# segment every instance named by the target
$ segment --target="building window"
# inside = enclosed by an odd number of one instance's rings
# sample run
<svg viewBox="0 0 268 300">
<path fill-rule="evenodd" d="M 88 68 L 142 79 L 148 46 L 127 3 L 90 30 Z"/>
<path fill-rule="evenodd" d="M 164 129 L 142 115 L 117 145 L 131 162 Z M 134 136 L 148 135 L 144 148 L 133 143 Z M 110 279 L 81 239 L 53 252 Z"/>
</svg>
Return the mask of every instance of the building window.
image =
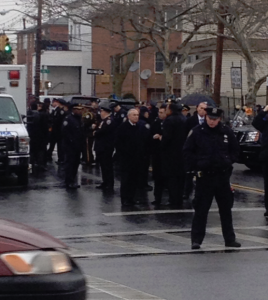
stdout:
<svg viewBox="0 0 268 300">
<path fill-rule="evenodd" d="M 194 76 L 192 75 L 186 75 L 186 85 L 193 85 L 194 83 Z"/>
<path fill-rule="evenodd" d="M 204 75 L 203 78 L 203 89 L 207 91 L 211 90 L 210 89 L 210 75 Z"/>
<path fill-rule="evenodd" d="M 176 63 L 181 59 L 182 55 L 178 54 L 178 52 L 170 52 L 170 60 L 175 60 L 175 64 Z M 173 71 L 173 73 L 177 73 L 181 72 L 181 65 L 180 65 L 176 67 L 175 67 Z"/>
<path fill-rule="evenodd" d="M 23 40 L 23 49 L 26 50 L 27 50 L 28 36 L 27 34 L 26 34 L 22 36 Z"/>
<path fill-rule="evenodd" d="M 155 72 L 158 73 L 162 73 L 164 69 L 164 59 L 161 53 L 160 52 L 156 52 L 155 55 Z"/>
<path fill-rule="evenodd" d="M 167 10 L 165 14 L 166 26 L 170 28 L 178 29 L 182 29 L 182 17 L 176 17 L 179 13 L 179 11 L 171 7 L 172 8 L 167 9 Z"/>
</svg>

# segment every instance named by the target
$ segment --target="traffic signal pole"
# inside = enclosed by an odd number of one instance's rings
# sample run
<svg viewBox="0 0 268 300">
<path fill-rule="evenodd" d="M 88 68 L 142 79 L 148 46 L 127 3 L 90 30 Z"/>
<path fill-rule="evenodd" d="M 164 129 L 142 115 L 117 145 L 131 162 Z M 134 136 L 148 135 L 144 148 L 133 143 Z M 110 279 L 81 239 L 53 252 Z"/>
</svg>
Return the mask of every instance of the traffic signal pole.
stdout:
<svg viewBox="0 0 268 300">
<path fill-rule="evenodd" d="M 34 80 L 35 94 L 35 101 L 39 101 L 40 89 L 40 75 L 41 55 L 41 42 L 42 38 L 41 34 L 42 30 L 41 25 L 42 27 L 42 1 L 44 0 L 38 0 L 38 13 L 37 20 L 36 35 L 35 54 L 36 61 L 35 62 L 35 75 Z"/>
</svg>

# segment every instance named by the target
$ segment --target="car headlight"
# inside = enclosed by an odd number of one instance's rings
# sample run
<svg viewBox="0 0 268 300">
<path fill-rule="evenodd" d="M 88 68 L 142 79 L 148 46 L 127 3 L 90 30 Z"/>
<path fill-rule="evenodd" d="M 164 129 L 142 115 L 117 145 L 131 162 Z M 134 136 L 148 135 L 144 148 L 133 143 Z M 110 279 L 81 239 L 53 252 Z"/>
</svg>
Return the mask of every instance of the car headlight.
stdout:
<svg viewBox="0 0 268 300">
<path fill-rule="evenodd" d="M 29 153 L 29 137 L 19 137 L 19 153 Z"/>
<path fill-rule="evenodd" d="M 249 132 L 247 133 L 245 138 L 245 142 L 257 142 L 259 139 L 259 132 L 257 131 L 253 131 L 255 132 Z"/>
<path fill-rule="evenodd" d="M 61 273 L 68 272 L 72 269 L 70 261 L 67 255 L 63 253 L 56 251 L 30 251 L 28 252 L 19 252 L 5 253 L 0 256 L 2 260 L 13 273 L 19 275 L 46 274 Z"/>
</svg>

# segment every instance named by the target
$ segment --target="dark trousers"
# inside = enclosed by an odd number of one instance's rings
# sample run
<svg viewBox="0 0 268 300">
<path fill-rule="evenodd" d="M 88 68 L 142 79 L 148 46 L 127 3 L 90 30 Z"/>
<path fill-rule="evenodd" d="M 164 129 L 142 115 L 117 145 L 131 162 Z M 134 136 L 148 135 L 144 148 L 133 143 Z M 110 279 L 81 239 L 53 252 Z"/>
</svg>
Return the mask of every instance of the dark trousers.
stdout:
<svg viewBox="0 0 268 300">
<path fill-rule="evenodd" d="M 182 174 L 180 176 L 174 177 L 166 177 L 165 180 L 169 195 L 169 200 L 170 204 L 178 206 L 182 206 L 183 202 L 183 194 L 184 182 L 183 171 Z"/>
<path fill-rule="evenodd" d="M 134 199 L 136 192 L 138 184 L 138 176 L 139 178 L 138 166 L 135 168 L 131 168 L 127 169 L 123 166 L 121 166 L 121 170 L 120 174 L 121 178 L 120 185 L 120 193 L 122 205 L 123 203 L 127 203 L 129 204 L 134 202 Z"/>
<path fill-rule="evenodd" d="M 193 180 L 194 174 L 192 173 L 186 173 L 185 176 L 184 191 L 184 195 L 188 198 L 191 193 L 192 193 L 193 189 Z"/>
<path fill-rule="evenodd" d="M 92 163 L 94 159 L 93 152 L 92 153 L 93 143 L 94 139 L 91 137 L 86 137 L 84 142 L 83 145 L 82 156 L 82 160 L 87 163 Z"/>
<path fill-rule="evenodd" d="M 99 161 L 101 169 L 102 174 L 103 186 L 112 187 L 114 186 L 114 180 L 113 161 L 113 150 L 107 150 L 109 151 L 102 152 L 98 152 L 96 153 L 98 161 Z"/>
<path fill-rule="evenodd" d="M 75 182 L 75 181 L 80 161 L 81 150 L 75 149 L 68 149 L 65 153 L 65 182 L 67 185 L 76 183 Z"/>
<path fill-rule="evenodd" d="M 266 211 L 268 212 L 268 162 L 264 161 L 266 162 L 263 162 L 263 166 L 262 168 L 263 172 L 264 184 L 264 202 Z"/>
<path fill-rule="evenodd" d="M 165 180 L 162 174 L 162 170 L 161 165 L 162 167 L 161 160 L 161 155 L 157 155 L 159 156 L 153 156 L 152 159 L 153 176 L 154 184 L 154 197 L 156 202 L 160 204 L 161 202 L 163 191 L 165 187 Z"/>
<path fill-rule="evenodd" d="M 233 242 L 235 239 L 235 235 L 233 227 L 232 217 L 232 213 L 231 211 L 233 199 L 232 198 L 232 193 L 230 189 L 230 172 L 224 172 L 215 174 L 205 175 L 201 178 L 197 177 L 196 181 L 196 185 L 195 198 L 193 205 L 195 211 L 192 223 L 192 230 L 191 235 L 192 243 L 202 244 L 205 234 L 208 213 L 212 203 L 214 195 L 219 209 L 219 211 L 221 221 L 222 231 L 225 242 Z"/>
<path fill-rule="evenodd" d="M 51 134 L 50 141 L 49 150 L 48 148 L 47 155 L 49 158 L 52 157 L 52 154 L 54 150 L 56 143 L 57 145 L 57 147 L 58 161 L 63 162 L 64 160 L 64 152 L 63 145 L 62 141 L 61 136 L 53 134 Z"/>
</svg>

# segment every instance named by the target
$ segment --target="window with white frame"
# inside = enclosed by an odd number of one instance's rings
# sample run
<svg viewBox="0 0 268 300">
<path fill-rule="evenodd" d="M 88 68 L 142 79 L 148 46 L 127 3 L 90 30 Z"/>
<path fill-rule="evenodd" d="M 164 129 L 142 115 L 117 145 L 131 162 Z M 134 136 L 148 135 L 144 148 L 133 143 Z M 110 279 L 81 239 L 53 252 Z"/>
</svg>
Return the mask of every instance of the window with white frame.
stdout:
<svg viewBox="0 0 268 300">
<path fill-rule="evenodd" d="M 178 29 L 182 29 L 182 17 L 178 17 L 179 12 L 180 11 L 173 8 L 175 7 L 171 7 L 166 10 L 165 15 L 166 26 L 170 28 Z"/>
<path fill-rule="evenodd" d="M 193 85 L 194 83 L 194 75 L 186 75 L 186 85 Z"/>
<path fill-rule="evenodd" d="M 28 46 L 27 48 L 28 44 L 27 46 L 28 40 L 28 36 L 29 35 L 25 34 L 22 36 L 23 40 L 23 49 L 26 50 L 27 50 Z"/>
</svg>

